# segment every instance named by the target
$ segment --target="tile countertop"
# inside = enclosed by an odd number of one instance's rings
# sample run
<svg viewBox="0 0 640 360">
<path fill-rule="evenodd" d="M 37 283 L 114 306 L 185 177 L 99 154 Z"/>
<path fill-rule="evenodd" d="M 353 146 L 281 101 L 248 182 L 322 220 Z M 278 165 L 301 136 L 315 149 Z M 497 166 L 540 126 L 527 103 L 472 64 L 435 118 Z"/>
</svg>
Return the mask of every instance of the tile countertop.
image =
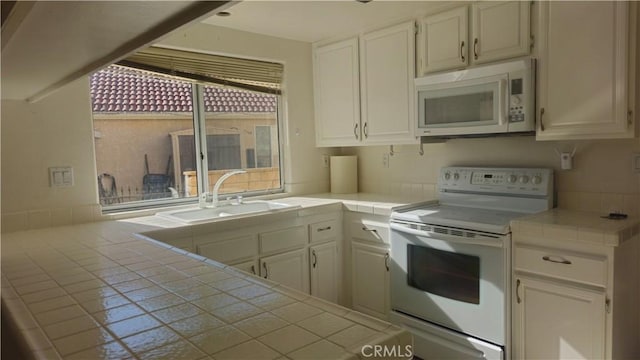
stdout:
<svg viewBox="0 0 640 360">
<path fill-rule="evenodd" d="M 18 339 L 36 358 L 93 359 L 105 358 L 130 359 L 184 358 L 188 359 L 281 358 L 358 359 L 364 345 L 385 345 L 403 349 L 413 341 L 408 332 L 388 323 L 248 274 L 197 255 L 136 235 L 159 229 L 152 221 L 121 221 L 114 220 L 86 224 L 2 234 L 2 314 L 15 331 Z M 350 210 L 382 214 L 389 213 L 393 207 L 407 204 L 370 195 L 292 197 L 278 200 L 308 208 L 342 202 Z"/>
<path fill-rule="evenodd" d="M 553 241 L 575 241 L 591 243 L 597 245 L 615 246 L 640 234 L 640 218 L 630 218 L 619 220 L 605 219 L 599 214 L 591 212 L 585 212 L 561 209 L 556 208 L 543 212 L 519 218 L 510 223 L 517 241 L 517 236 L 542 238 Z"/>
</svg>

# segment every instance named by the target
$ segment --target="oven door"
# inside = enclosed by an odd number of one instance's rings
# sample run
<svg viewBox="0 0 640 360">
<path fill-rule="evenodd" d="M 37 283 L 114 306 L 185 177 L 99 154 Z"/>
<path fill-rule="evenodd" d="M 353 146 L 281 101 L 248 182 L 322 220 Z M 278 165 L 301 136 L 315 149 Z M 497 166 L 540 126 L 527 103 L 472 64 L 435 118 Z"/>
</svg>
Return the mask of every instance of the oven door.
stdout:
<svg viewBox="0 0 640 360">
<path fill-rule="evenodd" d="M 507 314 L 506 290 L 509 259 L 508 236 L 494 236 L 466 231 L 462 236 L 437 233 L 425 230 L 428 226 L 391 221 L 391 305 L 392 309 L 500 345 L 505 345 Z"/>
</svg>

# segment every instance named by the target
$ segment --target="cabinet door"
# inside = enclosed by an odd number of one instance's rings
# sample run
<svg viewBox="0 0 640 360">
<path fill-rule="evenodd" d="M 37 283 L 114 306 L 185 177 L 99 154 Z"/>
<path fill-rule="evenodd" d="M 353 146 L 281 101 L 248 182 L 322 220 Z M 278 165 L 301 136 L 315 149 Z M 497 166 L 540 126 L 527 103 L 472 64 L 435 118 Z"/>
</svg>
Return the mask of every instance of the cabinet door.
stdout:
<svg viewBox="0 0 640 360">
<path fill-rule="evenodd" d="M 468 35 L 468 6 L 462 7 L 425 17 L 420 23 L 420 29 L 418 45 L 419 57 L 420 61 L 419 72 L 423 75 L 429 72 L 451 69 L 464 68 L 469 64 L 468 53 L 469 46 Z"/>
<path fill-rule="evenodd" d="M 308 259 L 306 249 L 297 250 L 262 258 L 260 260 L 260 274 L 262 277 L 304 292 L 309 293 L 309 270 Z"/>
<path fill-rule="evenodd" d="M 516 290 L 514 306 L 514 346 L 517 359 L 605 359 L 605 292 L 583 289 L 519 276 L 516 280 Z"/>
<path fill-rule="evenodd" d="M 410 22 L 368 33 L 361 37 L 360 42 L 361 117 L 363 140 L 366 144 L 391 144 L 418 143 L 414 134 L 414 87 L 413 83 L 415 76 L 415 22 Z"/>
<path fill-rule="evenodd" d="M 310 247 L 310 256 L 311 268 L 310 270 L 311 274 L 310 278 L 311 282 L 311 295 L 336 303 L 338 300 L 338 285 L 339 261 L 337 251 L 337 247 L 335 241 Z"/>
<path fill-rule="evenodd" d="M 360 141 L 360 107 L 358 59 L 358 38 L 353 38 L 327 45 L 314 47 L 313 52 L 314 84 L 316 146 L 339 146 L 358 145 Z"/>
<path fill-rule="evenodd" d="M 389 249 L 385 248 L 367 245 L 354 242 L 352 245 L 352 254 L 351 258 L 352 270 L 352 309 L 386 320 L 388 316 L 390 303 L 389 284 Z"/>
<path fill-rule="evenodd" d="M 628 44 L 629 3 L 621 1 L 577 2 L 540 2 L 540 29 L 541 55 L 539 63 L 540 76 L 539 91 L 539 119 L 537 127 L 537 140 L 588 139 L 634 137 L 633 118 L 629 112 L 633 105 L 628 104 L 627 91 L 632 92 L 633 79 L 629 78 L 628 66 L 633 67 L 632 55 L 628 53 Z"/>
<path fill-rule="evenodd" d="M 530 49 L 530 1 L 512 1 L 510 2 L 480 2 L 472 4 L 472 36 L 473 42 L 470 47 L 473 54 L 472 62 L 477 64 L 520 56 L 527 55 Z"/>
</svg>

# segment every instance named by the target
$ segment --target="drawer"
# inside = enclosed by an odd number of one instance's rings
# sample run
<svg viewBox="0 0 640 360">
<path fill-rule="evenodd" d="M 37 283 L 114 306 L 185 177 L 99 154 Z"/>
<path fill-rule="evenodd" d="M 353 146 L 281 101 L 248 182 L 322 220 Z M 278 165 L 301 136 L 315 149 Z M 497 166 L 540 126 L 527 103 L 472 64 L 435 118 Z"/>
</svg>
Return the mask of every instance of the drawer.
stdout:
<svg viewBox="0 0 640 360">
<path fill-rule="evenodd" d="M 226 240 L 203 244 L 198 244 L 196 247 L 198 254 L 217 261 L 227 264 L 235 262 L 241 259 L 245 259 L 250 257 L 254 257 L 258 255 L 258 244 L 255 235 L 247 235 Z"/>
<path fill-rule="evenodd" d="M 606 287 L 607 277 L 607 261 L 606 257 L 584 254 L 562 250 L 544 248 L 519 246 L 515 248 L 515 269 L 519 271 L 528 272 L 566 280 L 574 281 L 599 286 Z"/>
<path fill-rule="evenodd" d="M 333 220 L 324 221 L 315 223 L 309 225 L 310 237 L 310 242 L 319 242 L 326 241 L 334 239 L 339 238 L 340 234 L 340 229 L 338 220 L 333 219 Z"/>
<path fill-rule="evenodd" d="M 351 220 L 349 226 L 349 232 L 351 237 L 357 239 L 380 244 L 390 244 L 390 232 L 388 223 L 365 219 Z"/>
<path fill-rule="evenodd" d="M 308 233 L 305 226 L 300 225 L 295 227 L 269 232 L 259 234 L 260 246 L 261 252 L 265 253 L 278 251 L 306 245 L 308 242 Z"/>
</svg>

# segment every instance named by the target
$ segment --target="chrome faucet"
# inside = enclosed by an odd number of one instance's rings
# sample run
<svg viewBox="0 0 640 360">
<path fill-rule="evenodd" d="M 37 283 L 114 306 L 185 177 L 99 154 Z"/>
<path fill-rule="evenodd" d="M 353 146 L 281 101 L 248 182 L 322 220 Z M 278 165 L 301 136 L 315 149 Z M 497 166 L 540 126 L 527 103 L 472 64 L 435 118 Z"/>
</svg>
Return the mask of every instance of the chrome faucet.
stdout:
<svg viewBox="0 0 640 360">
<path fill-rule="evenodd" d="M 245 170 L 233 170 L 226 173 L 221 176 L 214 185 L 213 190 L 210 194 L 211 196 L 211 201 L 212 207 L 218 207 L 218 195 L 219 189 L 223 182 L 233 175 L 242 174 L 248 172 Z M 200 196 L 200 201 L 199 203 L 201 208 L 206 207 L 207 200 L 209 193 L 205 192 Z"/>
</svg>

